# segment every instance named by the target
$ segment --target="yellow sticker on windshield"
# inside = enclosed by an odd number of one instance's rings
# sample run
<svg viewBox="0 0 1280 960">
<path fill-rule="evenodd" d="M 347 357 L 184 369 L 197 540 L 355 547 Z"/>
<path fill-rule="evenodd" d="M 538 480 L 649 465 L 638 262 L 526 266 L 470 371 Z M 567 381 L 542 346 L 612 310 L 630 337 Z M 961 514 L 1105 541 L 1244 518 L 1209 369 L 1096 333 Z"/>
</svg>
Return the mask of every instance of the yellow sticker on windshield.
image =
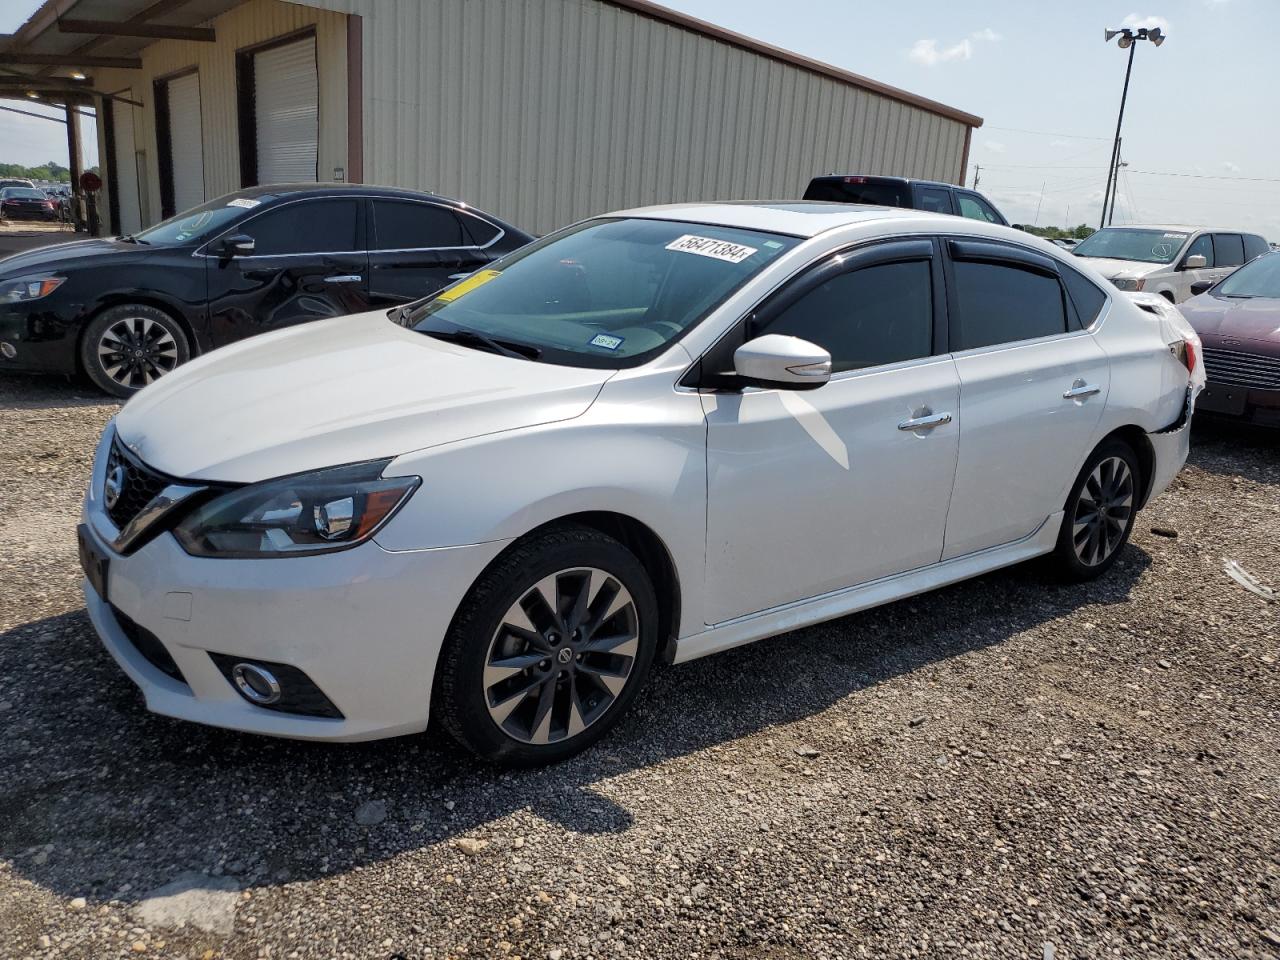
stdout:
<svg viewBox="0 0 1280 960">
<path fill-rule="evenodd" d="M 443 291 L 436 297 L 437 301 L 448 303 L 457 299 L 479 287 L 500 275 L 501 271 L 493 270 L 483 270 L 472 274 L 462 281 Z"/>
</svg>

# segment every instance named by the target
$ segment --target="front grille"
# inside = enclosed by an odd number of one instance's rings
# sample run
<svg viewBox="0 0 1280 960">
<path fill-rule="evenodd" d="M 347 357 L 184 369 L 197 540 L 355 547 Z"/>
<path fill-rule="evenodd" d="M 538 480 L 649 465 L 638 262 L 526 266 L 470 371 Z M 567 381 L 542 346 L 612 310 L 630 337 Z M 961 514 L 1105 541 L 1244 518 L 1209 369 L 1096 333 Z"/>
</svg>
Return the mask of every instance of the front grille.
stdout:
<svg viewBox="0 0 1280 960">
<path fill-rule="evenodd" d="M 1241 386 L 1249 388 L 1272 390 L 1280 389 L 1280 358 L 1205 347 L 1203 353 L 1207 379 L 1212 383 Z"/>
<path fill-rule="evenodd" d="M 135 622 L 112 604 L 111 610 L 121 630 L 132 645 L 152 666 L 169 676 L 185 684 L 185 679 L 174 659 L 158 638 L 150 631 Z"/>
<path fill-rule="evenodd" d="M 118 529 L 122 530 L 170 483 L 169 479 L 147 467 L 125 450 L 119 439 L 114 438 L 104 478 L 104 501 L 109 516 Z M 110 502 L 107 491 L 117 484 L 120 489 L 114 503 Z"/>
</svg>

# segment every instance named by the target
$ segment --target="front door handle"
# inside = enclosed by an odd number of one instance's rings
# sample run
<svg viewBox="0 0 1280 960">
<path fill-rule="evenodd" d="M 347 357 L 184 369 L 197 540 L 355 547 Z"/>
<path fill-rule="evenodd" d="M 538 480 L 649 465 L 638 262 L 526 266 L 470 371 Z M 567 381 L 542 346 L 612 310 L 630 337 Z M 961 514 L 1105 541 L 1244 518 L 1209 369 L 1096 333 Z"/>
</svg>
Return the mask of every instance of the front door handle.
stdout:
<svg viewBox="0 0 1280 960">
<path fill-rule="evenodd" d="M 337 275 L 325 277 L 323 282 L 336 284 L 347 283 L 357 283 L 362 281 L 362 275 Z"/>
<path fill-rule="evenodd" d="M 1063 393 L 1063 399 L 1072 400 L 1081 399 L 1101 393 L 1101 386 L 1091 385 L 1082 380 L 1076 380 L 1071 388 Z"/>
<path fill-rule="evenodd" d="M 905 420 L 898 424 L 898 430 L 903 431 L 910 431 L 929 430 L 951 422 L 952 414 L 948 412 L 936 414 L 929 414 Z"/>
</svg>

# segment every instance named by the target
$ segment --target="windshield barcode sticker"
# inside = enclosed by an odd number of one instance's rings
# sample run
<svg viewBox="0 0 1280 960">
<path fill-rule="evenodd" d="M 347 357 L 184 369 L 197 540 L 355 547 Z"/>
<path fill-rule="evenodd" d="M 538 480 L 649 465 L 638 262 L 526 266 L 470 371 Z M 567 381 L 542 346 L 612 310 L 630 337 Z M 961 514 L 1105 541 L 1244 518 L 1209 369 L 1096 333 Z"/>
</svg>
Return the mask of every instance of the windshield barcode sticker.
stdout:
<svg viewBox="0 0 1280 960">
<path fill-rule="evenodd" d="M 590 345 L 596 346 L 611 350 L 617 350 L 623 342 L 624 338 L 602 333 L 597 335 L 590 341 Z"/>
<path fill-rule="evenodd" d="M 226 206 L 233 207 L 239 207 L 249 209 L 255 208 L 256 206 L 260 205 L 261 201 L 255 199 L 245 198 L 237 198 L 228 202 Z"/>
<path fill-rule="evenodd" d="M 692 235 L 685 235 L 666 245 L 667 250 L 690 253 L 732 263 L 740 263 L 757 252 L 756 248 L 717 239 Z"/>
</svg>

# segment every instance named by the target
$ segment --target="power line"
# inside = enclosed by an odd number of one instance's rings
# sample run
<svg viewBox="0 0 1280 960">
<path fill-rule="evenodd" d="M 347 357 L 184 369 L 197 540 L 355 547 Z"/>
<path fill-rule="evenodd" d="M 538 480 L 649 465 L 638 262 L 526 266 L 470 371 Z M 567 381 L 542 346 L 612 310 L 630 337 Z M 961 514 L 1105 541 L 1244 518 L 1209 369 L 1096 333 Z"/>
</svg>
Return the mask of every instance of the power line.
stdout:
<svg viewBox="0 0 1280 960">
<path fill-rule="evenodd" d="M 1008 132 L 1015 132 L 1034 135 L 1058 137 L 1066 139 L 1074 139 L 1107 141 L 1111 139 L 1107 137 L 1101 137 L 1087 136 L 1041 131 L 986 125 L 982 129 L 998 130 Z"/>
<path fill-rule="evenodd" d="M 1146 175 L 1185 178 L 1222 180 L 1240 182 L 1269 182 L 1280 183 L 1280 178 L 1239 177 L 1235 176 L 1212 175 L 1188 173 L 1134 170 L 1130 173 Z"/>
</svg>

